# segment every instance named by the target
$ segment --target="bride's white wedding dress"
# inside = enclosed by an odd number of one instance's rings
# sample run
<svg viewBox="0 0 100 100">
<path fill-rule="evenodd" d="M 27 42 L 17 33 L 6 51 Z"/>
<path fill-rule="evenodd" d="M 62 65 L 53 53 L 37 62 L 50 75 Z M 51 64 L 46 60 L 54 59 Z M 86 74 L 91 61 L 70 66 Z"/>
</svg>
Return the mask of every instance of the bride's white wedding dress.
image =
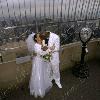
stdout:
<svg viewBox="0 0 100 100">
<path fill-rule="evenodd" d="M 38 55 L 34 57 L 32 61 L 32 71 L 30 81 L 29 88 L 30 86 L 30 94 L 35 96 L 35 97 L 39 96 L 44 97 L 45 93 L 49 91 L 49 90 L 52 86 L 52 81 L 51 83 L 50 75 L 49 71 L 48 71 L 50 66 L 48 62 L 46 62 L 42 59 L 40 55 L 43 55 L 47 53 L 44 51 L 42 51 L 41 46 L 40 44 L 36 43 L 35 42 L 34 49 L 34 50 L 37 54 Z"/>
</svg>

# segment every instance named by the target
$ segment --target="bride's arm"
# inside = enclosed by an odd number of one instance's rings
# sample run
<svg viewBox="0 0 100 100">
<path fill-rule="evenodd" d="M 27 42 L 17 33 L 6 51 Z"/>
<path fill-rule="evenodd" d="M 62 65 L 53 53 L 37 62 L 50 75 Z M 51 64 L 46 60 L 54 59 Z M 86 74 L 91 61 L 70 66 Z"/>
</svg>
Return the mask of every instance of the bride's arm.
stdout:
<svg viewBox="0 0 100 100">
<path fill-rule="evenodd" d="M 44 55 L 50 52 L 47 51 L 49 50 L 44 51 L 42 50 L 42 46 L 38 47 L 36 50 L 35 48 L 35 52 L 39 55 Z"/>
</svg>

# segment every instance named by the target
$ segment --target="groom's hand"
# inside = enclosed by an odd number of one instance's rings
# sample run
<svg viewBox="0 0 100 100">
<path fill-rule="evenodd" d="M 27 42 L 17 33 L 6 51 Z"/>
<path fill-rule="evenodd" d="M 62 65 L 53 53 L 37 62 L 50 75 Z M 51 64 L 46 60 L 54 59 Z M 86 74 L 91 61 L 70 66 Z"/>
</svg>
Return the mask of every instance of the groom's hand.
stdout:
<svg viewBox="0 0 100 100">
<path fill-rule="evenodd" d="M 49 48 L 46 46 L 45 46 L 41 48 L 44 52 L 45 51 Z"/>
<path fill-rule="evenodd" d="M 52 52 L 55 48 L 55 44 L 52 44 L 54 45 L 50 47 L 50 49 Z"/>
</svg>

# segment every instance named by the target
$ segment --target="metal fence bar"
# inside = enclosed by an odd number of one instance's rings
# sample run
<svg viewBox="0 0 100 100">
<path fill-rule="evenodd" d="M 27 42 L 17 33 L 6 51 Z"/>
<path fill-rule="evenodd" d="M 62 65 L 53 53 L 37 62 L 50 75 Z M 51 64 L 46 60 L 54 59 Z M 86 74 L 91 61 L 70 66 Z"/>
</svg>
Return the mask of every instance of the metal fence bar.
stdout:
<svg viewBox="0 0 100 100">
<path fill-rule="evenodd" d="M 55 0 L 53 0 L 53 21 L 54 19 L 55 15 L 54 17 L 55 13 L 54 15 L 55 11 L 54 13 L 55 8 L 54 10 L 55 4 Z"/>
<path fill-rule="evenodd" d="M 46 3 L 45 5 L 46 1 L 47 0 L 44 0 L 44 20 L 46 17 L 46 8 L 45 10 L 46 7 Z"/>
<path fill-rule="evenodd" d="M 36 0 L 34 0 L 35 8 L 35 20 L 37 16 L 36 9 L 37 11 L 36 4 Z"/>
<path fill-rule="evenodd" d="M 9 18 L 9 20 L 11 20 L 10 15 L 9 8 L 8 1 L 6 0 L 8 12 Z"/>
<path fill-rule="evenodd" d="M 67 21 L 69 18 L 69 14 L 70 6 L 71 0 L 69 0 L 68 9 Z"/>
<path fill-rule="evenodd" d="M 24 1 L 24 7 L 25 11 L 24 14 L 25 12 L 25 17 L 26 23 L 27 25 L 28 21 L 26 11 L 26 4 L 25 0 Z"/>
<path fill-rule="evenodd" d="M 2 15 L 5 22 L 4 12 L 2 7 L 1 0 L 0 1 L 1 7 L 0 7 L 2 11 Z"/>
<path fill-rule="evenodd" d="M 40 6 L 40 21 L 41 19 L 41 4 Z"/>
<path fill-rule="evenodd" d="M 64 19 L 66 20 L 66 14 L 65 16 L 66 12 L 64 15 Z M 65 13 L 66 11 L 66 2 L 64 6 L 65 6 Z"/>
<path fill-rule="evenodd" d="M 18 1 L 18 3 L 20 15 L 19 14 L 20 18 L 20 22 L 22 25 L 22 18 L 21 11 L 20 4 L 19 0 Z"/>
<path fill-rule="evenodd" d="M 50 1 L 52 0 L 49 0 L 49 18 L 50 16 L 50 9 L 51 5 L 50 7 Z"/>
<path fill-rule="evenodd" d="M 37 17 L 37 9 L 36 4 L 37 4 L 36 0 L 34 0 L 35 6 L 35 24 L 36 30 L 34 31 L 38 32 L 38 28 Z"/>
<path fill-rule="evenodd" d="M 62 22 L 62 12 L 63 0 L 61 0 L 61 7 L 60 18 Z"/>
<path fill-rule="evenodd" d="M 80 19 L 82 19 L 82 14 L 84 3 L 85 0 L 83 0 L 82 5 L 80 16 Z"/>
<path fill-rule="evenodd" d="M 98 14 L 100 5 L 100 0 L 99 1 L 99 2 L 96 13 L 96 17 L 94 18 L 98 18 Z"/>
<path fill-rule="evenodd" d="M 92 19 L 93 12 L 96 1 L 97 0 L 94 0 L 92 10 L 90 17 Z"/>
<path fill-rule="evenodd" d="M 92 0 L 89 0 L 88 3 L 87 10 L 86 8 L 86 13 L 85 20 L 87 20 L 87 15 L 89 7 L 90 1 Z"/>
<path fill-rule="evenodd" d="M 95 19 L 96 14 L 98 6 L 98 2 L 100 1 L 96 0 L 95 3 L 92 16 L 92 19 Z"/>
<path fill-rule="evenodd" d="M 31 0 L 30 1 L 30 17 L 31 15 Z"/>
<path fill-rule="evenodd" d="M 15 8 L 14 1 L 12 0 L 13 6 L 14 15 L 16 22 L 17 20 L 15 10 Z"/>
<path fill-rule="evenodd" d="M 58 4 L 57 6 L 57 19 L 58 17 Z M 58 0 L 58 1 L 59 1 L 60 0 Z"/>
<path fill-rule="evenodd" d="M 75 21 L 76 13 L 76 12 L 78 0 L 76 1 L 75 10 L 74 15 L 74 19 Z"/>
</svg>

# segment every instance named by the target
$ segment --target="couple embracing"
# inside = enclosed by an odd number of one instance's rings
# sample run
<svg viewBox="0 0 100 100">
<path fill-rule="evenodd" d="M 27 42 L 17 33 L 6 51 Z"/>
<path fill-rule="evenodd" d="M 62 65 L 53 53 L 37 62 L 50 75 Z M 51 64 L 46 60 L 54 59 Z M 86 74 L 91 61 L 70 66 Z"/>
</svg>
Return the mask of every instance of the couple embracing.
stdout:
<svg viewBox="0 0 100 100">
<path fill-rule="evenodd" d="M 29 88 L 30 86 L 30 94 L 36 96 L 34 97 L 41 96 L 39 97 L 44 97 L 46 92 L 48 92 L 52 86 L 52 80 L 55 80 L 55 82 L 59 88 L 63 88 L 62 87 L 60 83 L 60 79 L 59 62 L 59 56 L 60 44 L 60 40 L 59 36 L 54 33 L 47 31 L 48 32 L 40 33 L 33 33 L 30 35 L 29 36 L 26 41 L 27 43 L 28 49 L 31 53 L 33 55 L 32 58 L 32 72 L 31 74 Z"/>
</svg>

